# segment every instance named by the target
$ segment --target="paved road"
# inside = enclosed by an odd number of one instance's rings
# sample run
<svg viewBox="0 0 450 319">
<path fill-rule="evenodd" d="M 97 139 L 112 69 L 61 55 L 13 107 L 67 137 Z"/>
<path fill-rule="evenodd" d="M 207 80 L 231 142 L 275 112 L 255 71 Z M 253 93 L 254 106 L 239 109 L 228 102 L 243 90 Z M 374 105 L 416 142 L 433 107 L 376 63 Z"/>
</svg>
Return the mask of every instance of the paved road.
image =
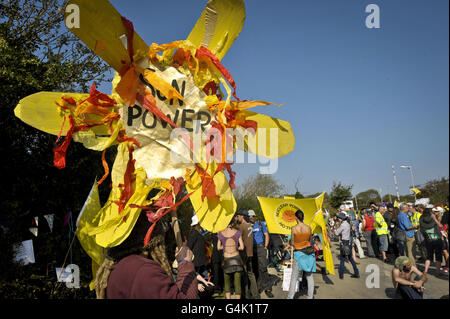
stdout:
<svg viewBox="0 0 450 319">
<path fill-rule="evenodd" d="M 318 273 L 313 274 L 314 278 L 315 288 L 314 299 L 391 299 L 395 297 L 391 276 L 393 265 L 385 264 L 380 260 L 373 258 L 360 259 L 360 264 L 358 267 L 360 274 L 360 279 L 350 278 L 353 271 L 350 263 L 346 263 L 347 272 L 346 270 L 343 280 L 339 279 L 338 272 L 338 268 L 339 264 L 337 256 L 338 243 L 332 241 L 331 248 L 332 248 L 335 271 L 335 275 L 329 275 L 325 276 Z M 448 274 L 438 278 L 433 275 L 435 269 L 433 265 L 429 270 L 428 281 L 425 285 L 424 299 L 438 299 L 445 295 L 449 296 L 449 279 Z M 372 264 L 378 266 L 380 275 L 379 288 L 367 288 L 366 281 L 371 282 L 373 277 L 369 277 L 373 272 L 369 268 L 375 268 Z M 287 292 L 282 290 L 282 280 L 273 289 L 274 298 L 283 299 L 287 298 Z M 306 291 L 302 291 L 296 294 L 295 298 L 306 299 Z M 276 275 L 282 279 L 282 273 L 278 273 L 274 268 L 269 268 L 269 273 Z M 417 263 L 419 270 L 424 270 L 424 263 Z M 260 298 L 265 299 L 269 299 L 263 292 Z M 318 264 L 324 265 L 323 261 Z M 394 259 L 392 255 L 390 259 Z"/>
</svg>

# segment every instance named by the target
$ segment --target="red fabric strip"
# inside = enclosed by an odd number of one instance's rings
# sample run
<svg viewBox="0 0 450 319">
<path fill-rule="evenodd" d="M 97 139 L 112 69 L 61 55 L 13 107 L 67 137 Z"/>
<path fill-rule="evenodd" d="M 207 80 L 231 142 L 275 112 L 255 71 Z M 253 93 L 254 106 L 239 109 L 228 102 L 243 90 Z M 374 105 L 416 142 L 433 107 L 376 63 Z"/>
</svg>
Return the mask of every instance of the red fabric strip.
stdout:
<svg viewBox="0 0 450 319">
<path fill-rule="evenodd" d="M 233 96 L 236 100 L 240 101 L 240 100 L 236 95 L 236 84 L 234 80 L 227 69 L 223 66 L 219 60 L 210 50 L 203 46 L 201 46 L 196 52 L 196 58 L 200 58 L 204 57 L 210 60 L 214 65 L 222 74 L 231 86 L 233 89 Z"/>
<path fill-rule="evenodd" d="M 127 47 L 130 59 L 130 64 L 134 63 L 133 62 L 134 51 L 133 46 L 134 27 L 132 22 L 125 18 L 126 17 L 121 16 L 121 19 L 124 26 L 126 30 L 127 34 Z"/>
</svg>

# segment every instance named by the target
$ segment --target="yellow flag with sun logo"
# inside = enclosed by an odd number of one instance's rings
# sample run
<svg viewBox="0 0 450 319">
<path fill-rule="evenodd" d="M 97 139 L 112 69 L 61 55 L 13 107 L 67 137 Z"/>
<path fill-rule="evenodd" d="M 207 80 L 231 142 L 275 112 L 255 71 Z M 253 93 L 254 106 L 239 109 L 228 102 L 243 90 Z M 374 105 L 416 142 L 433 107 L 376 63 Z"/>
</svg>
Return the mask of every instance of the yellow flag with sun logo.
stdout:
<svg viewBox="0 0 450 319">
<path fill-rule="evenodd" d="M 324 197 L 324 193 L 315 198 L 310 198 L 298 199 L 287 197 L 283 199 L 279 198 L 270 198 L 258 197 L 259 202 L 262 209 L 269 233 L 289 235 L 291 234 L 291 228 L 297 224 L 295 217 L 295 212 L 300 209 L 304 212 L 304 223 L 310 226 L 313 234 L 322 234 L 323 256 L 326 264 L 326 268 L 329 273 L 334 275 L 334 267 L 327 230 L 323 216 L 322 207 Z"/>
</svg>

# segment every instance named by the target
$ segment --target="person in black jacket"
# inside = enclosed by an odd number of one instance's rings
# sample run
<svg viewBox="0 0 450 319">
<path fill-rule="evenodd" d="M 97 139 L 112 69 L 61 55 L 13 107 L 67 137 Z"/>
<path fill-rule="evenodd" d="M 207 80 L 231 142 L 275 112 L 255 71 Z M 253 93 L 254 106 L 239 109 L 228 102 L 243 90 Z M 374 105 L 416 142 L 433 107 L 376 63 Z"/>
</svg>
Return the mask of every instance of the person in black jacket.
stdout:
<svg viewBox="0 0 450 319">
<path fill-rule="evenodd" d="M 188 236 L 187 245 L 194 255 L 194 259 L 193 261 L 195 268 L 196 272 L 204 278 L 208 278 L 208 273 L 206 265 L 206 256 L 205 241 L 202 235 L 202 229 L 199 223 L 198 216 L 194 213 L 191 224 L 192 229 Z"/>
</svg>

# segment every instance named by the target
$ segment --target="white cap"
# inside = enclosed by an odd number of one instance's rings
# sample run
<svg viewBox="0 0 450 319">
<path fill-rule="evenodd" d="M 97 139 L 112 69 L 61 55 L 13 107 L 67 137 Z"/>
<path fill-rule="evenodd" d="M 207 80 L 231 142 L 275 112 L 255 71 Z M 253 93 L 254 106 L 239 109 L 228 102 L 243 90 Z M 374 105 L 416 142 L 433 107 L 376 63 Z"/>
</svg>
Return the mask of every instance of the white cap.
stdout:
<svg viewBox="0 0 450 319">
<path fill-rule="evenodd" d="M 434 208 L 431 210 L 437 212 L 441 213 L 444 213 L 445 211 L 442 207 L 438 206 Z"/>
<path fill-rule="evenodd" d="M 410 202 L 408 202 L 407 205 L 412 206 L 414 206 L 414 204 Z"/>
<path fill-rule="evenodd" d="M 194 226 L 198 224 L 199 222 L 197 215 L 194 213 L 194 215 L 192 217 L 191 222 L 191 226 Z"/>
<path fill-rule="evenodd" d="M 431 209 L 435 207 L 431 204 L 428 204 L 424 207 L 427 208 L 431 208 Z"/>
<path fill-rule="evenodd" d="M 256 215 L 254 211 L 253 210 L 249 210 L 248 213 L 249 217 L 255 217 Z"/>
</svg>

